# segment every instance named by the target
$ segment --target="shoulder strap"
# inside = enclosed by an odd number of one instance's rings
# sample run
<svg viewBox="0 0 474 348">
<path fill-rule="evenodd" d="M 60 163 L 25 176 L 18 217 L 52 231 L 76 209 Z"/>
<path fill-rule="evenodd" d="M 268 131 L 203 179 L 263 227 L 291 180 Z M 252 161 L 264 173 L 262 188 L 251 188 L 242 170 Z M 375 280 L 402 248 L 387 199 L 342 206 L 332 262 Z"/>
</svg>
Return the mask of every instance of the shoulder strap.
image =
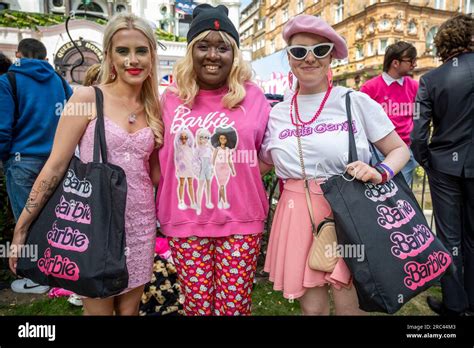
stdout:
<svg viewBox="0 0 474 348">
<path fill-rule="evenodd" d="M 100 162 L 99 157 L 99 153 L 103 163 L 107 163 L 107 155 L 105 133 L 105 129 L 103 111 L 103 95 L 101 90 L 97 86 L 93 86 L 95 91 L 96 101 L 96 114 L 97 120 L 96 120 L 94 141 L 93 156 L 93 162 Z"/>
<path fill-rule="evenodd" d="M 348 121 L 349 146 L 349 154 L 348 163 L 351 163 L 358 160 L 355 139 L 353 131 L 352 123 L 351 102 L 350 97 L 350 93 L 352 93 L 352 89 L 346 93 L 346 109 Z"/>
<path fill-rule="evenodd" d="M 14 72 L 13 71 L 9 71 L 5 74 L 7 74 L 7 79 L 8 79 L 11 86 L 12 93 L 14 104 L 14 118 L 12 128 L 14 128 L 15 127 L 19 117 L 19 110 L 17 92 L 16 76 Z"/>
</svg>

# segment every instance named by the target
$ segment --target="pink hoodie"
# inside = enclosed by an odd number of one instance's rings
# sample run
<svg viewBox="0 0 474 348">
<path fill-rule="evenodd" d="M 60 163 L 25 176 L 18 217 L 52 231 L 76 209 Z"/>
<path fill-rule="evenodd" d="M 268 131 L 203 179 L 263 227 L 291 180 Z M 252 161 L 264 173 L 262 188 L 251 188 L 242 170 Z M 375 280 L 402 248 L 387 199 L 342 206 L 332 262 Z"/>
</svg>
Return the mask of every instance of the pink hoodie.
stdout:
<svg viewBox="0 0 474 348">
<path fill-rule="evenodd" d="M 222 99 L 228 91 L 227 87 L 214 90 L 200 90 L 191 109 L 184 104 L 173 92 L 167 90 L 162 98 L 163 118 L 165 129 L 164 145 L 159 152 L 159 157 L 162 174 L 157 195 L 157 216 L 164 234 L 173 237 L 221 237 L 236 234 L 256 234 L 262 232 L 268 209 L 267 199 L 260 174 L 257 155 L 260 149 L 271 109 L 261 89 L 254 84 L 246 83 L 246 97 L 237 108 L 230 110 L 222 107 Z"/>
</svg>

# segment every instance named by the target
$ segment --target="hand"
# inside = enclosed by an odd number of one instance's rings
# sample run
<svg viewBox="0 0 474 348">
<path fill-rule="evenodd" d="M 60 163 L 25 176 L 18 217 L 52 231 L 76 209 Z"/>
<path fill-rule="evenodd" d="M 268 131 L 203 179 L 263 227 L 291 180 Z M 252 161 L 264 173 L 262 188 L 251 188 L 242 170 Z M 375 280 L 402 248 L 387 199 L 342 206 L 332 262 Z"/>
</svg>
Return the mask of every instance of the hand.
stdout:
<svg viewBox="0 0 474 348">
<path fill-rule="evenodd" d="M 18 253 L 20 249 L 24 244 L 25 240 L 26 240 L 27 230 L 19 229 L 18 224 L 15 228 L 14 234 L 12 242 L 10 246 L 10 251 L 9 266 L 11 271 L 16 275 L 16 271 L 18 259 Z"/>
<path fill-rule="evenodd" d="M 351 175 L 362 182 L 366 182 L 370 181 L 371 183 L 378 184 L 382 182 L 382 177 L 380 173 L 369 165 L 361 161 L 356 161 L 351 163 L 346 166 L 347 170 L 347 173 Z"/>
</svg>

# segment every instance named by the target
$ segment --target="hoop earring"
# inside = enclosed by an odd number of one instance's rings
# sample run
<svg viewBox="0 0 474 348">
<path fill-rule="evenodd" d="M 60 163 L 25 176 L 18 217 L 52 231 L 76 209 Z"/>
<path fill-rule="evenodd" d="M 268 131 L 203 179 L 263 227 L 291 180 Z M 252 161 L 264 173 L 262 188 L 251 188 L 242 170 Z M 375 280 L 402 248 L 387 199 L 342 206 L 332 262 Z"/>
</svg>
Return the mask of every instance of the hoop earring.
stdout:
<svg viewBox="0 0 474 348">
<path fill-rule="evenodd" d="M 288 74 L 288 81 L 290 90 L 293 90 L 293 83 L 294 85 L 293 78 L 294 76 L 291 70 L 290 70 Z"/>
<path fill-rule="evenodd" d="M 112 66 L 112 67 L 111 71 L 112 70 L 110 74 L 110 77 L 113 81 L 116 77 L 116 70 L 114 66 Z"/>
</svg>

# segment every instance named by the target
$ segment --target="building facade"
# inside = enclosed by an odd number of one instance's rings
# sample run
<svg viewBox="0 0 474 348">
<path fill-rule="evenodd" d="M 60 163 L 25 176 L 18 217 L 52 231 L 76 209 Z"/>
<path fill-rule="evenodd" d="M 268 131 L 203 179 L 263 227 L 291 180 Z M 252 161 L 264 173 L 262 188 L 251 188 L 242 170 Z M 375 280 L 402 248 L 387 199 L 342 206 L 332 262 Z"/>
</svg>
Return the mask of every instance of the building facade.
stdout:
<svg viewBox="0 0 474 348">
<path fill-rule="evenodd" d="M 282 30 L 284 25 L 290 18 L 303 13 L 321 17 L 331 25 L 346 40 L 349 50 L 349 57 L 343 61 L 334 61 L 332 65 L 335 83 L 357 88 L 363 81 L 381 72 L 385 49 L 388 45 L 401 40 L 412 43 L 417 49 L 419 59 L 414 74 L 415 79 L 430 69 L 437 67 L 440 63 L 435 56 L 433 41 L 439 26 L 450 17 L 460 12 L 471 13 L 474 9 L 474 0 L 395 0 L 391 1 L 375 0 L 294 0 L 290 1 L 278 0 L 266 0 L 262 2 L 264 16 L 265 36 L 264 56 L 268 57 L 282 51 L 286 45 L 282 38 Z M 250 42 L 256 42 L 258 35 L 255 31 L 253 35 L 246 38 Z M 261 57 L 258 48 L 252 50 L 252 56 L 256 59 Z"/>
<path fill-rule="evenodd" d="M 75 43 L 84 56 L 84 63 L 79 67 L 72 69 L 81 59 L 80 54 L 67 35 L 63 18 L 54 25 L 50 25 L 56 20 L 50 16 L 49 25 L 36 25 L 34 29 L 28 28 L 19 28 L 15 26 L 0 26 L 0 51 L 9 56 L 13 61 L 19 41 L 24 38 L 35 38 L 43 42 L 47 49 L 49 62 L 70 82 L 74 84 L 80 84 L 84 77 L 85 72 L 90 65 L 101 62 L 103 58 L 102 45 L 104 26 L 96 21 L 82 19 L 78 18 L 85 14 L 91 19 L 107 19 L 119 12 L 130 12 L 148 20 L 158 30 L 171 33 L 176 33 L 185 37 L 191 21 L 193 8 L 199 3 L 211 3 L 216 6 L 217 1 L 138 0 L 96 0 L 92 1 L 74 0 L 0 0 L 0 11 L 5 9 L 15 11 L 22 11 L 15 16 L 26 16 L 17 20 L 36 21 L 33 14 L 42 14 L 49 15 L 56 14 L 63 15 L 72 11 L 79 17 L 69 21 L 69 32 Z M 158 68 L 163 86 L 171 82 L 172 69 L 176 61 L 184 56 L 186 52 L 186 42 L 159 40 L 166 48 L 158 47 Z M 240 1 L 228 0 L 218 2 L 225 4 L 229 9 L 229 16 L 237 26 L 238 24 Z M 243 55 L 250 61 L 250 54 Z"/>
</svg>

